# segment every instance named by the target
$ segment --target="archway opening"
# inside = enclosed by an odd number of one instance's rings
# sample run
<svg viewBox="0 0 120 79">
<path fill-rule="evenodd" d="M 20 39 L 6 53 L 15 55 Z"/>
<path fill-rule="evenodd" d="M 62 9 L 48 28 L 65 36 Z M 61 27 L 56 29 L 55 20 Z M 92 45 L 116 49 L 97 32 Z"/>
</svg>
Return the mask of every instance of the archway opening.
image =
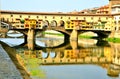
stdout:
<svg viewBox="0 0 120 79">
<path fill-rule="evenodd" d="M 87 45 L 87 47 L 91 46 L 96 45 L 96 44 L 98 40 L 93 38 L 96 38 L 98 35 L 96 33 L 92 32 L 88 31 L 90 32 L 84 32 L 78 35 L 78 45 L 82 47 L 86 47 Z"/>
<path fill-rule="evenodd" d="M 11 30 L 7 32 L 7 37 L 12 38 L 19 38 L 23 37 L 23 34 L 18 31 Z"/>
<path fill-rule="evenodd" d="M 62 20 L 60 20 L 59 25 L 60 27 L 64 27 L 65 26 L 65 22 Z"/>
<path fill-rule="evenodd" d="M 57 23 L 54 19 L 52 22 L 51 20 L 50 26 L 52 27 L 56 27 L 57 25 Z"/>
<path fill-rule="evenodd" d="M 84 32 L 79 34 L 78 36 L 79 38 L 77 39 L 83 38 L 87 38 L 85 39 L 92 38 L 99 36 L 95 33 L 90 31 L 86 32 Z"/>
<path fill-rule="evenodd" d="M 49 21 L 47 20 L 43 21 L 42 22 L 42 26 L 43 28 L 47 28 L 49 25 Z"/>
<path fill-rule="evenodd" d="M 51 30 L 46 30 L 45 32 L 44 30 L 42 34 L 44 34 L 40 37 L 36 37 L 36 43 L 38 46 L 45 47 L 55 47 L 60 45 L 64 43 L 64 34 L 61 33 L 57 31 Z"/>
</svg>

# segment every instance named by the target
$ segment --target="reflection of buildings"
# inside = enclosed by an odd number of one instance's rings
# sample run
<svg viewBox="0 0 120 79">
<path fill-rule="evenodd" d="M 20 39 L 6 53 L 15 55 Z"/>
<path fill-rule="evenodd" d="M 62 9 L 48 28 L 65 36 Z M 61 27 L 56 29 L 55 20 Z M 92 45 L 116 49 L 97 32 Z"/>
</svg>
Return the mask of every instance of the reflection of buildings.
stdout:
<svg viewBox="0 0 120 79">
<path fill-rule="evenodd" d="M 41 63 L 46 64 L 53 64 L 58 63 L 56 64 L 60 63 L 60 62 L 65 64 L 66 62 L 66 64 L 75 63 L 107 63 L 107 62 L 115 64 L 120 65 L 120 50 L 118 45 L 116 45 L 117 47 L 114 46 L 112 49 L 109 47 L 97 47 L 91 48 L 93 47 L 89 48 L 81 48 L 80 50 L 76 49 L 72 50 L 74 49 L 67 49 L 62 51 L 60 50 L 59 49 L 57 53 L 56 49 L 54 53 L 54 49 L 50 51 L 43 52 L 42 50 L 36 51 L 29 51 L 31 50 L 24 51 L 24 53 L 25 57 L 30 58 L 41 58 L 43 62 Z M 72 61 L 73 62 L 68 62 L 68 61 Z M 82 62 L 79 62 L 80 61 Z"/>
<path fill-rule="evenodd" d="M 29 51 L 31 50 L 24 51 L 24 57 L 27 58 L 39 58 L 41 63 L 41 64 L 46 65 L 52 65 L 59 64 L 57 65 L 68 64 L 98 64 L 104 68 L 108 69 L 107 70 L 107 74 L 110 76 L 119 76 L 120 72 L 120 51 L 119 47 L 120 45 L 118 44 L 111 44 L 112 47 L 91 47 L 87 48 L 75 49 L 69 49 L 59 50 L 57 51 L 53 49 L 51 51 L 49 50 L 50 51 L 43 49 L 45 50 Z"/>
<path fill-rule="evenodd" d="M 120 44 L 113 44 L 111 43 L 113 55 L 112 61 L 114 65 L 115 64 L 120 65 Z"/>
<path fill-rule="evenodd" d="M 24 54 L 25 58 L 40 58 L 41 56 L 41 51 L 35 51 L 28 50 L 24 51 Z"/>
<path fill-rule="evenodd" d="M 101 47 L 99 48 L 86 48 L 78 50 L 78 49 L 71 50 L 71 49 L 64 50 L 63 52 L 52 52 L 48 53 L 48 55 L 42 59 L 42 64 L 61 64 L 59 63 L 64 64 L 71 64 L 75 63 L 73 64 L 82 63 L 111 63 L 112 59 L 112 57 L 110 53 L 111 53 L 109 48 L 105 47 L 107 48 L 103 48 Z M 104 51 L 108 50 L 107 51 L 109 52 L 104 53 Z M 43 54 L 45 53 L 41 53 Z M 109 57 L 108 55 L 109 53 Z M 45 55 L 41 55 L 43 56 Z"/>
</svg>

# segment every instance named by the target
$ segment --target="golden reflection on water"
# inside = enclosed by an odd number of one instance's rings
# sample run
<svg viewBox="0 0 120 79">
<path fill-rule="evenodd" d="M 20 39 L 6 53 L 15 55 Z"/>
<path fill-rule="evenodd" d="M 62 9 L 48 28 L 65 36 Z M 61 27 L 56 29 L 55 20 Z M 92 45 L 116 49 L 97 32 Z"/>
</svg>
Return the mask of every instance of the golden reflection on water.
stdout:
<svg viewBox="0 0 120 79">
<path fill-rule="evenodd" d="M 62 47 L 58 49 L 57 50 L 52 48 L 53 49 L 47 48 L 39 50 L 31 51 L 33 50 L 24 50 L 24 51 L 19 53 L 19 54 L 23 59 L 25 61 L 25 65 L 28 70 L 29 71 L 31 75 L 44 78 L 45 77 L 45 73 L 44 71 L 40 71 L 39 66 L 42 65 L 57 65 L 70 64 L 68 65 L 73 64 L 95 64 L 99 65 L 107 70 L 107 75 L 110 76 L 115 77 L 113 76 L 118 77 L 120 73 L 120 44 L 116 44 L 110 43 L 111 47 L 109 46 L 101 46 L 85 47 L 79 48 L 79 49 L 77 48 L 78 44 L 75 42 L 71 42 L 70 44 L 72 45 L 71 48 L 68 48 L 69 46 Z"/>
</svg>

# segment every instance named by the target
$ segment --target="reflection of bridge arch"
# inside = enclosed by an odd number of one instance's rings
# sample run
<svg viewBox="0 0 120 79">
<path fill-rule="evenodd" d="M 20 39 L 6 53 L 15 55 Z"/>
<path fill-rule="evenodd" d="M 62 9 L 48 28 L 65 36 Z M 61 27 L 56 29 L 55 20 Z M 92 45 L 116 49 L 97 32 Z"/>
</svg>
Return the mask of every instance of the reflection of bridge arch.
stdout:
<svg viewBox="0 0 120 79">
<path fill-rule="evenodd" d="M 53 59 L 56 58 L 57 55 L 56 52 L 51 51 L 49 55 L 49 57 Z"/>
<path fill-rule="evenodd" d="M 49 53 L 43 52 L 42 53 L 42 58 L 46 59 L 47 58 L 49 57 Z"/>
<path fill-rule="evenodd" d="M 64 58 L 64 52 L 60 52 L 60 58 Z"/>
</svg>

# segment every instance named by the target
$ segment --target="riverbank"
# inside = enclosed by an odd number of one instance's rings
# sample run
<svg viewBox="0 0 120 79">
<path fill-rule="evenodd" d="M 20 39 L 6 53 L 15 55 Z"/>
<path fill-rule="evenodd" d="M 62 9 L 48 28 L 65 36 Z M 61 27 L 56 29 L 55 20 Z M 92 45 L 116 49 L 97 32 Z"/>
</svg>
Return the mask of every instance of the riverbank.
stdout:
<svg viewBox="0 0 120 79">
<path fill-rule="evenodd" d="M 0 68 L 0 69 L 3 69 L 3 70 L 6 69 L 6 73 L 5 74 L 2 74 L 2 78 L 1 78 L 1 76 L 0 76 L 0 79 L 32 79 L 30 78 L 30 74 L 26 70 L 24 66 L 24 63 L 20 60 L 20 56 L 16 54 L 16 50 L 8 46 L 8 45 L 2 42 L 0 42 L 1 45 L 1 48 L 5 48 L 3 50 L 5 50 L 7 52 L 6 54 L 10 55 L 8 57 L 11 57 L 9 58 L 12 61 L 8 63 L 9 65 L 4 68 L 3 64 L 1 64 L 2 66 L 1 67 L 3 67 L 3 68 Z M 13 66 L 11 65 L 11 66 L 13 69 L 12 70 L 8 68 L 12 62 L 14 63 Z M 8 78 L 4 78 L 5 76 L 4 75 L 8 74 L 8 73 L 12 73 L 7 76 Z M 18 71 L 21 75 L 16 74 L 16 72 L 13 71 L 20 70 Z M 16 75 L 15 76 L 12 76 L 13 75 L 13 73 L 15 73 Z M 1 53 L 4 53 L 4 52 L 1 52 L 2 51 L 2 49 L 0 50 Z M 21 78 L 18 78 L 17 76 L 21 76 Z M 17 66 L 14 69 L 13 66 Z M 3 57 L 5 60 L 6 58 L 4 58 L 4 56 Z M 2 55 L 0 55 L 1 57 Z M 1 60 L 1 59 L 0 59 Z M 2 62 L 2 61 L 1 61 Z M 16 69 L 15 69 L 16 68 Z M 1 74 L 1 73 L 0 73 Z M 12 76 L 12 77 L 11 76 Z M 11 78 L 10 78 L 11 77 Z"/>
</svg>

